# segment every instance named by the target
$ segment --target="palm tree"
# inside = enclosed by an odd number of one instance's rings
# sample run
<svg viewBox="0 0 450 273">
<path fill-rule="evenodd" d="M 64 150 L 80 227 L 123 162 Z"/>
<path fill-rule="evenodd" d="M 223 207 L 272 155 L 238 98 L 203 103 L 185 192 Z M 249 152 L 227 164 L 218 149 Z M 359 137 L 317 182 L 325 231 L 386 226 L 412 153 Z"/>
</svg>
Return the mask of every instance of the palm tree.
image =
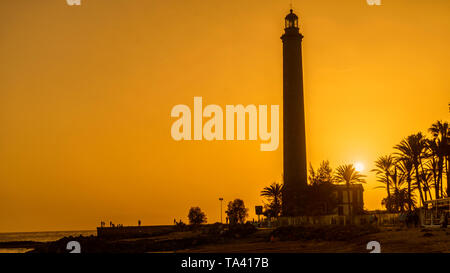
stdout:
<svg viewBox="0 0 450 273">
<path fill-rule="evenodd" d="M 386 155 L 388 156 L 383 156 L 379 157 L 375 163 L 376 168 L 371 170 L 372 172 L 376 172 L 377 178 L 378 176 L 378 181 L 383 183 L 386 185 L 387 195 L 387 199 L 390 200 L 390 186 L 391 170 L 394 165 L 394 158 L 390 155 Z M 388 202 L 386 207 L 389 212 L 391 210 L 390 203 Z"/>
<path fill-rule="evenodd" d="M 414 204 L 412 197 L 412 189 L 413 191 L 412 184 L 411 185 L 412 180 L 411 175 L 413 170 L 413 166 L 412 161 L 408 158 L 396 158 L 396 166 L 398 166 L 400 172 L 403 177 L 406 177 L 407 185 L 407 190 L 408 206 L 408 210 L 411 211 Z"/>
<path fill-rule="evenodd" d="M 395 212 L 403 212 L 410 206 L 411 206 L 406 188 L 404 188 L 394 192 L 391 196 L 391 199 L 385 198 L 382 200 L 382 204 L 386 206 L 391 202 L 391 206 Z M 414 197 L 412 197 L 412 202 L 414 202 Z"/>
<path fill-rule="evenodd" d="M 425 195 L 425 200 L 428 200 L 427 193 L 431 201 L 433 198 L 431 193 L 432 187 L 430 184 L 432 185 L 433 176 L 431 171 L 424 171 L 422 175 L 422 179 L 423 183 L 424 183 L 423 188 Z"/>
<path fill-rule="evenodd" d="M 426 169 L 426 173 L 432 175 L 433 182 L 434 184 L 435 194 L 435 198 L 438 199 L 440 198 L 441 186 L 440 187 L 441 181 L 441 180 L 439 176 L 439 160 L 435 155 L 433 149 L 434 151 L 435 146 L 433 141 L 431 140 L 427 140 L 429 149 L 432 150 L 429 161 L 425 164 Z"/>
<path fill-rule="evenodd" d="M 398 150 L 397 155 L 400 159 L 406 159 L 411 160 L 414 167 L 415 171 L 416 184 L 419 191 L 420 197 L 420 201 L 421 199 L 423 205 L 425 200 L 423 195 L 422 188 L 421 176 L 419 173 L 419 168 L 422 164 L 422 158 L 425 147 L 425 140 L 420 132 L 409 136 L 401 141 L 400 144 L 396 145 L 394 149 Z"/>
<path fill-rule="evenodd" d="M 261 196 L 265 197 L 269 200 L 270 204 L 269 206 L 271 211 L 272 216 L 278 217 L 278 216 L 281 211 L 281 204 L 283 187 L 282 184 L 279 184 L 275 182 L 269 186 L 264 188 L 261 192 Z"/>
<path fill-rule="evenodd" d="M 437 161 L 438 181 L 440 185 L 441 195 L 442 197 L 444 193 L 442 183 L 443 185 L 442 177 L 443 175 L 444 159 L 446 163 L 447 187 L 447 196 L 450 196 L 449 191 L 450 193 L 449 180 L 449 155 L 448 142 L 450 134 L 448 122 L 436 121 L 428 130 L 433 136 L 434 145 L 431 145 L 432 150 L 433 154 L 437 157 Z"/>
<path fill-rule="evenodd" d="M 391 176 L 392 183 L 394 190 L 395 211 L 405 212 L 404 211 L 405 207 L 409 204 L 408 195 L 407 189 L 404 187 L 404 183 L 407 176 L 403 174 L 400 171 L 400 175 L 398 172 L 399 166 L 395 165 L 394 166 L 394 172 Z"/>
<path fill-rule="evenodd" d="M 349 207 L 349 215 L 352 223 L 353 222 L 352 205 L 350 201 L 350 186 L 354 184 L 361 183 L 365 183 L 365 178 L 364 180 L 365 175 L 360 174 L 359 172 L 355 170 L 353 164 L 346 164 L 338 167 L 336 170 L 335 178 L 337 183 L 344 183 L 347 187 L 347 200 Z"/>
</svg>

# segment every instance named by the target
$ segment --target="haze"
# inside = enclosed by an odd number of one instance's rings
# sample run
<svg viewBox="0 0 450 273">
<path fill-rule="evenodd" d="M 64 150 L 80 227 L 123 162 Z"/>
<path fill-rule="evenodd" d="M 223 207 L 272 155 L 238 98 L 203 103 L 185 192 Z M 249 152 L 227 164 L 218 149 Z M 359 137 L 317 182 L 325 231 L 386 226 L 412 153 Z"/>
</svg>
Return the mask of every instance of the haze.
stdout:
<svg viewBox="0 0 450 273">
<path fill-rule="evenodd" d="M 174 0 L 169 1 L 107 0 L 82 0 L 82 6 L 68 6 L 65 0 L 39 1 L 7 0 L 0 5 L 0 232 L 93 229 L 102 221 L 135 226 L 139 218 L 143 224 L 173 224 L 173 218 L 187 220 L 188 208 L 199 205 L 206 213 L 210 224 L 220 220 L 220 196 L 227 202 L 240 197 L 250 209 L 250 219 L 255 218 L 253 206 L 262 204 L 261 189 L 274 181 L 282 181 L 282 143 L 275 152 L 260 152 L 260 141 L 174 141 L 169 133 L 173 120 L 169 114 L 174 105 L 187 104 L 192 107 L 193 96 L 202 96 L 205 104 L 230 105 L 243 104 L 282 105 L 282 46 L 280 38 L 290 1 L 260 0 L 230 1 Z M 341 164 L 359 162 L 368 176 L 364 194 L 366 209 L 380 209 L 385 190 L 375 188 L 378 184 L 369 172 L 378 156 L 392 152 L 392 147 L 407 135 L 426 130 L 436 120 L 449 118 L 450 38 L 450 1 L 382 0 L 382 6 L 368 6 L 365 0 L 338 1 L 321 0 L 317 1 L 293 1 L 294 9 L 299 16 L 303 41 L 303 57 L 308 161 L 317 167 L 322 160 L 329 160 L 333 168 Z"/>
</svg>

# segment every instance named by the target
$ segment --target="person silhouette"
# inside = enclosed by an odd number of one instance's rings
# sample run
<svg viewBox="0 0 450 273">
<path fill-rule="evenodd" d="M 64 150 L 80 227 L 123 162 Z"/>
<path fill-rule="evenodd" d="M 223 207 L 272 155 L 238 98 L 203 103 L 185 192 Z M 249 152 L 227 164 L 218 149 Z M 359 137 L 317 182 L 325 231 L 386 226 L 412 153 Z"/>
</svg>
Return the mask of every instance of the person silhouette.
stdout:
<svg viewBox="0 0 450 273">
<path fill-rule="evenodd" d="M 442 212 L 444 213 L 441 213 L 440 224 L 442 228 L 447 228 L 448 224 L 448 217 L 446 212 Z"/>
<path fill-rule="evenodd" d="M 141 220 L 138 220 L 138 226 L 141 226 Z"/>
</svg>

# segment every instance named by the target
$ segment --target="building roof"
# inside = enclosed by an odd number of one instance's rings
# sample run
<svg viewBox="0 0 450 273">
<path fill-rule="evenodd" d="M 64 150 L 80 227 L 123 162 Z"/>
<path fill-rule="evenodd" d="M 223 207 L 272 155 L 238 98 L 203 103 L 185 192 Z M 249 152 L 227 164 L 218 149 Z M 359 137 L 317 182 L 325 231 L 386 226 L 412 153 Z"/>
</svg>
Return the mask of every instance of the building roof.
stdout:
<svg viewBox="0 0 450 273">
<path fill-rule="evenodd" d="M 294 13 L 293 14 L 293 10 L 291 9 L 289 14 L 285 17 L 285 20 L 293 21 L 298 20 L 298 16 Z"/>
</svg>

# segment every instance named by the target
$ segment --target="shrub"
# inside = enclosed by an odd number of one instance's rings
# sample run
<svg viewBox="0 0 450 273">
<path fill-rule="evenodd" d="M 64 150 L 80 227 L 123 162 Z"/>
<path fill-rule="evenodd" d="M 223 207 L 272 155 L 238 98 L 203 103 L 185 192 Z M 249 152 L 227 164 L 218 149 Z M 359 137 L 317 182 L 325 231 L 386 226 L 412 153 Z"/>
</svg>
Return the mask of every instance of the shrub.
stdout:
<svg viewBox="0 0 450 273">
<path fill-rule="evenodd" d="M 189 221 L 191 225 L 199 225 L 205 223 L 206 223 L 207 219 L 205 213 L 201 211 L 202 210 L 198 207 L 191 207 L 191 208 L 188 215 Z"/>
</svg>

